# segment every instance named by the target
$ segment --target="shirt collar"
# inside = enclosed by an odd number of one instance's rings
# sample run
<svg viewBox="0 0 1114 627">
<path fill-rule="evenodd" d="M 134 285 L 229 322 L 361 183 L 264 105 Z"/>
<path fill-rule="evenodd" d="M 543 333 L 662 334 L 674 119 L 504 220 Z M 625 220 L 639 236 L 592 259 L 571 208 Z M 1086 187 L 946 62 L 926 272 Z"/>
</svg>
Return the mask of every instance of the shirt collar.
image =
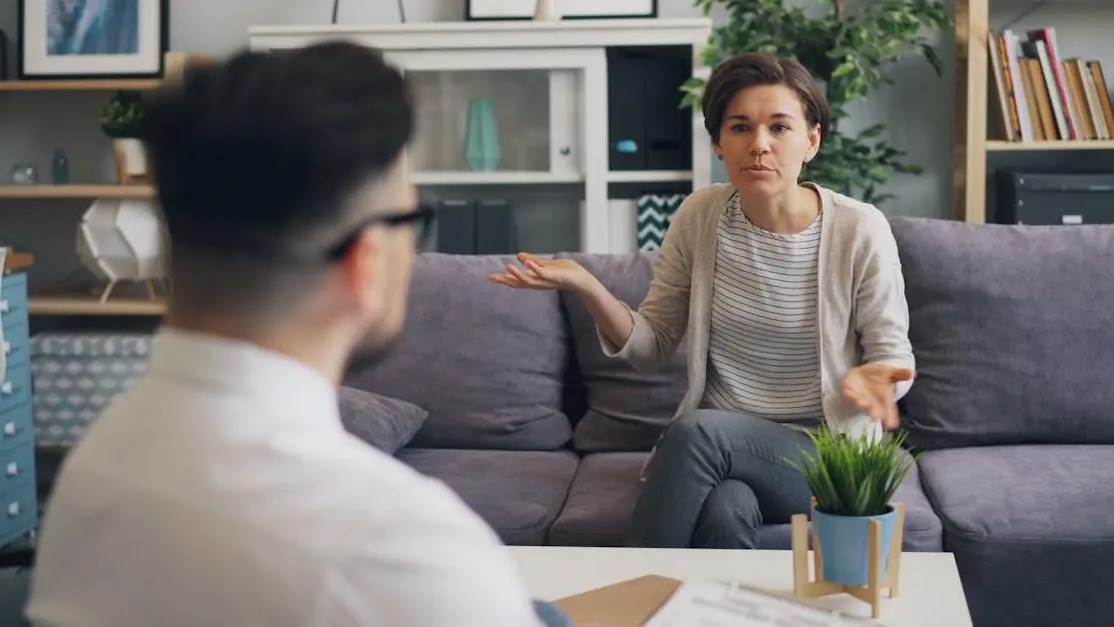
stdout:
<svg viewBox="0 0 1114 627">
<path fill-rule="evenodd" d="M 324 376 L 295 359 L 250 343 L 201 333 L 162 327 L 153 338 L 149 369 L 152 375 L 191 381 L 193 385 L 204 387 L 218 394 L 230 394 L 250 397 L 273 415 L 278 414 L 296 420 L 323 426 L 340 426 L 336 386 Z"/>
</svg>

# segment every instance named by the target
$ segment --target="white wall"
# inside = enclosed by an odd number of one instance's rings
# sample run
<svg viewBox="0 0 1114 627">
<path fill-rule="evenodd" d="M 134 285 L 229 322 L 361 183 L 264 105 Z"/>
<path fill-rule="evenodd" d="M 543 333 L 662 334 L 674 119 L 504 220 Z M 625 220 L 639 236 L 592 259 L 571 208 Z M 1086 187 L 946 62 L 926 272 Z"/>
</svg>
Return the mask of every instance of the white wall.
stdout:
<svg viewBox="0 0 1114 627">
<path fill-rule="evenodd" d="M 909 152 L 909 160 L 926 168 L 924 176 L 901 176 L 890 188 L 899 197 L 883 207 L 888 213 L 940 217 L 952 217 L 954 94 L 952 35 L 949 31 L 940 38 L 948 73 L 937 79 L 925 61 L 915 58 L 894 69 L 896 85 L 877 93 L 855 110 L 851 126 L 865 125 L 879 120 L 888 123 L 894 145 Z M 97 113 L 105 95 L 89 94 L 0 94 L 0 179 L 7 179 L 12 164 L 30 157 L 47 177 L 53 146 L 64 146 L 70 155 L 73 179 L 109 178 L 112 170 L 108 142 L 97 129 Z M 256 24 L 328 23 L 332 0 L 171 0 L 171 48 L 181 51 L 224 54 L 246 43 L 246 27 Z M 53 281 L 71 272 L 77 261 L 72 254 L 74 229 L 81 210 L 81 202 L 66 201 L 4 202 L 0 203 L 0 239 L 37 253 L 40 263 L 32 279 Z M 1047 3 L 1012 26 L 1018 30 L 1046 25 L 1056 25 L 1064 55 L 1101 59 L 1110 75 L 1114 72 L 1114 40 L 1108 35 L 1114 27 L 1114 6 L 1102 0 L 1087 2 L 1064 0 Z M 342 0 L 341 23 L 398 22 L 396 0 Z M 455 20 L 463 16 L 464 0 L 405 0 L 408 21 Z M 999 29 L 1039 3 L 1027 0 L 998 0 L 991 24 Z M 689 0 L 659 0 L 661 17 L 688 17 L 700 15 Z M 0 28 L 13 37 L 16 23 L 16 2 L 0 2 Z"/>
</svg>

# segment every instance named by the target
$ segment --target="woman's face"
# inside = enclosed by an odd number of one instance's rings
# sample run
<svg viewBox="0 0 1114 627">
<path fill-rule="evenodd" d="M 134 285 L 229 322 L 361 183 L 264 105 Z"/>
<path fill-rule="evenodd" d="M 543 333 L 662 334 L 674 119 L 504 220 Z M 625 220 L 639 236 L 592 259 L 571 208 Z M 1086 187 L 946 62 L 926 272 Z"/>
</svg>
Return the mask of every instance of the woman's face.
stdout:
<svg viewBox="0 0 1114 627">
<path fill-rule="evenodd" d="M 728 178 L 743 196 L 758 197 L 776 196 L 795 188 L 804 163 L 814 157 L 820 145 L 820 125 L 811 126 L 806 119 L 803 105 L 795 91 L 785 85 L 761 85 L 743 89 L 732 98 L 726 109 L 715 150 L 724 163 Z"/>
</svg>

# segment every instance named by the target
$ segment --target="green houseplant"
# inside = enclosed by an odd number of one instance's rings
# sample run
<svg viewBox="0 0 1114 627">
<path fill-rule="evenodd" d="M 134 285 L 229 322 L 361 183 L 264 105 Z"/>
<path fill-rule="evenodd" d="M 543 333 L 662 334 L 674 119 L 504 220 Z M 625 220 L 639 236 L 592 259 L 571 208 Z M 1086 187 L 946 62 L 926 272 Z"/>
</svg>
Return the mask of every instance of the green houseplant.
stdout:
<svg viewBox="0 0 1114 627">
<path fill-rule="evenodd" d="M 140 182 L 146 178 L 147 168 L 147 160 L 144 148 L 139 136 L 145 111 L 145 105 L 142 92 L 121 90 L 116 92 L 104 106 L 101 112 L 101 130 L 113 140 L 117 171 L 117 179 L 120 184 Z"/>
<path fill-rule="evenodd" d="M 141 92 L 120 90 L 116 92 L 103 107 L 101 113 L 101 129 L 110 137 L 116 139 L 137 138 L 145 111 L 143 96 Z"/>
<path fill-rule="evenodd" d="M 716 27 L 702 56 L 706 67 L 714 67 L 724 60 L 742 52 L 762 52 L 798 59 L 824 87 L 832 112 L 832 127 L 821 151 L 804 172 L 811 181 L 877 205 L 894 196 L 879 191 L 897 173 L 921 174 L 922 168 L 904 161 L 905 154 L 887 143 L 884 124 L 874 124 L 857 131 L 845 127 L 849 105 L 864 99 L 874 90 L 893 81 L 886 72 L 895 64 L 913 54 L 925 57 L 940 76 L 943 62 L 930 42 L 930 36 L 951 23 L 948 13 L 941 0 L 808 0 L 804 9 L 797 0 L 694 0 L 706 16 L 718 5 L 727 10 L 727 20 Z M 683 85 L 683 105 L 699 107 L 705 79 L 696 75 Z"/>
<path fill-rule="evenodd" d="M 850 585 L 866 585 L 868 577 L 868 542 L 870 521 L 877 520 L 882 523 L 882 566 L 888 564 L 890 543 L 894 533 L 897 516 L 891 500 L 912 466 L 913 458 L 903 447 L 905 433 L 884 433 L 880 439 L 871 439 L 869 435 L 853 436 L 823 427 L 815 432 L 807 432 L 815 448 L 815 453 L 806 453 L 794 465 L 802 474 L 816 502 L 811 513 L 822 559 L 824 578 L 828 581 Z"/>
</svg>

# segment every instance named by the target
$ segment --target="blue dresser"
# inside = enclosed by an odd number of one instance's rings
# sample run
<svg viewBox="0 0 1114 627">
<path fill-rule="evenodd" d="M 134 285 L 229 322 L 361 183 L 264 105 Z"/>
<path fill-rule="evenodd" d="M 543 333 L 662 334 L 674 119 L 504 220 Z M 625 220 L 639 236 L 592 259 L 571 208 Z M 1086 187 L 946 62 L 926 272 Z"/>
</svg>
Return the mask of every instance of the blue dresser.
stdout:
<svg viewBox="0 0 1114 627">
<path fill-rule="evenodd" d="M 0 325 L 3 331 L 2 349 L 6 356 L 6 367 L 0 385 L 0 547 L 36 529 L 38 520 L 35 469 L 35 455 L 29 350 L 29 331 L 27 277 L 24 272 L 6 274 L 0 283 Z"/>
</svg>

